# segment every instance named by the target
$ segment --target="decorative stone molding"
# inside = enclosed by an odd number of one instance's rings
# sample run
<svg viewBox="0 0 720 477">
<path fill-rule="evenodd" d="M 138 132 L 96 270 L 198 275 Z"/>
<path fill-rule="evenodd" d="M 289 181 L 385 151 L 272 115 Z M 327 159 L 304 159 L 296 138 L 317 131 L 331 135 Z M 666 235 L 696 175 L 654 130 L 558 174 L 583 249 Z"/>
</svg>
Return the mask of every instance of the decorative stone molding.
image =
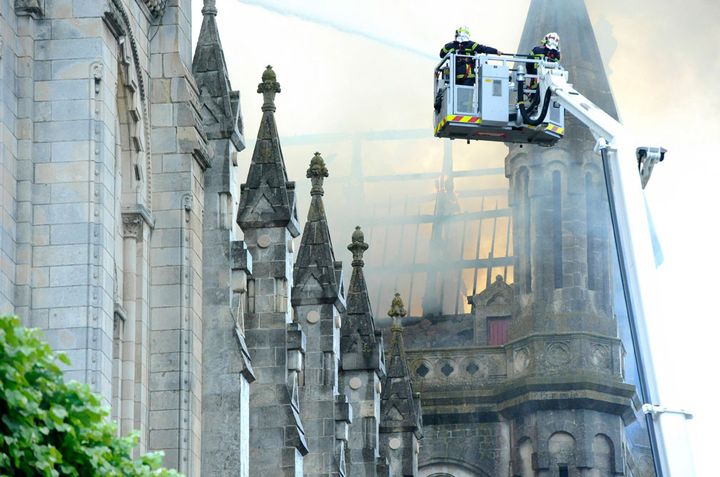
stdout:
<svg viewBox="0 0 720 477">
<path fill-rule="evenodd" d="M 31 16 L 34 18 L 38 18 L 43 16 L 44 6 L 44 0 L 15 0 L 15 10 L 17 15 L 22 16 Z"/>
<path fill-rule="evenodd" d="M 118 74 L 124 86 L 125 107 L 128 113 L 129 133 L 129 139 L 137 156 L 136 171 L 143 186 L 144 203 L 151 203 L 151 188 L 152 169 L 150 145 L 149 111 L 145 87 L 145 83 L 139 58 L 137 42 L 133 33 L 130 20 L 123 4 L 120 0 L 111 0 L 103 17 L 104 22 L 118 42 L 118 53 L 119 63 Z M 96 76 L 96 88 L 98 81 Z"/>
<path fill-rule="evenodd" d="M 167 0 L 143 0 L 148 9 L 152 14 L 153 16 L 158 17 L 162 16 L 166 7 Z"/>
</svg>

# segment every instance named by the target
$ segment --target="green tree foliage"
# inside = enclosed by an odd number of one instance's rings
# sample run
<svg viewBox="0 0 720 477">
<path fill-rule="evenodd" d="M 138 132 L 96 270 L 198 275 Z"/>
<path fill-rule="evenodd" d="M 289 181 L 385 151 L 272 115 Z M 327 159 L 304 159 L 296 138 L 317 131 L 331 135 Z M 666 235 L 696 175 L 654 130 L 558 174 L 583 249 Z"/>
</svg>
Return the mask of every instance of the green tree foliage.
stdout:
<svg viewBox="0 0 720 477">
<path fill-rule="evenodd" d="M 101 400 L 86 385 L 71 381 L 66 383 L 58 362 L 69 364 L 69 360 L 62 354 L 56 355 L 41 338 L 38 330 L 22 328 L 18 317 L 2 316 L 0 320 L 0 475 L 25 476 L 180 476 L 177 472 L 161 468 L 162 453 L 148 453 L 136 459 L 132 459 L 132 450 L 138 443 L 138 436 L 117 437 L 115 425 L 108 420 L 108 409 L 101 405 Z"/>
</svg>

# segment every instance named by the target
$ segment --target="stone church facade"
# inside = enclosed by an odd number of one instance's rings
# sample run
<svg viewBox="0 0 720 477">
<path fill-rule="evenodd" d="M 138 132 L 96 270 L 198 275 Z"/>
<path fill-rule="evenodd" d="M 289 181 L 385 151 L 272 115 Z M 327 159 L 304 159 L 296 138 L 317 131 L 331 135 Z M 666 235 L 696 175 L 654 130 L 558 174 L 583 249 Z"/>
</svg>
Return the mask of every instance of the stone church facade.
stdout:
<svg viewBox="0 0 720 477">
<path fill-rule="evenodd" d="M 410 319 L 398 294 L 388 314 L 394 323 L 385 330 L 378 328 L 367 291 L 363 255 L 369 246 L 360 227 L 349 231 L 352 275 L 347 286 L 333 246 L 323 200 L 327 168 L 319 152 L 309 160 L 310 197 L 298 197 L 286 169 L 274 116 L 280 85 L 271 66 L 262 73 L 257 92 L 263 96 L 262 117 L 246 178 L 239 175 L 238 159 L 246 144 L 238 92 L 231 87 L 216 21 L 216 0 L 204 0 L 202 29 L 193 55 L 189 0 L 0 0 L 0 133 L 0 312 L 20 315 L 26 325 L 41 328 L 53 348 L 72 359 L 66 376 L 89 384 L 111 407 L 120 432 L 140 431 L 140 450 L 164 450 L 166 464 L 189 476 L 560 476 L 651 475 L 638 466 L 630 473 L 623 427 L 633 418 L 634 387 L 623 382 L 623 348 L 614 323 L 607 219 L 592 206 L 601 176 L 586 132 L 571 124 L 564 146 L 556 149 L 512 148 L 505 163 L 514 214 L 515 284 L 499 281 L 471 299 L 474 314 L 466 317 Z M 551 23 L 565 21 L 545 14 L 563 9 L 535 0 L 523 40 L 526 45 Z M 588 44 L 568 52 L 578 71 L 602 72 L 593 37 L 590 64 L 579 61 Z M 298 200 L 311 203 L 303 227 L 297 213 Z M 562 0 L 566 8 L 585 10 L 581 0 Z M 612 100 L 605 82 L 597 104 Z"/>
</svg>

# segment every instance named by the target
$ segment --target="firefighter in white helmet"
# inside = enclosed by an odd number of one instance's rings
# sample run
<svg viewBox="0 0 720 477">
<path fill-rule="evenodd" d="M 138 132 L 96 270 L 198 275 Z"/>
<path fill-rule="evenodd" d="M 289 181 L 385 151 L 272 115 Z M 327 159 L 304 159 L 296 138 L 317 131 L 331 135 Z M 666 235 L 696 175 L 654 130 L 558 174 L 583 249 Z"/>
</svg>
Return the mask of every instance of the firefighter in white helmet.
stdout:
<svg viewBox="0 0 720 477">
<path fill-rule="evenodd" d="M 539 45 L 533 48 L 531 55 L 536 59 L 555 62 L 560 62 L 560 36 L 555 32 L 549 32 L 544 36 Z M 528 74 L 536 74 L 536 68 L 534 64 L 528 64 L 527 71 Z M 530 85 L 531 89 L 537 89 L 537 80 L 533 79 Z"/>
</svg>

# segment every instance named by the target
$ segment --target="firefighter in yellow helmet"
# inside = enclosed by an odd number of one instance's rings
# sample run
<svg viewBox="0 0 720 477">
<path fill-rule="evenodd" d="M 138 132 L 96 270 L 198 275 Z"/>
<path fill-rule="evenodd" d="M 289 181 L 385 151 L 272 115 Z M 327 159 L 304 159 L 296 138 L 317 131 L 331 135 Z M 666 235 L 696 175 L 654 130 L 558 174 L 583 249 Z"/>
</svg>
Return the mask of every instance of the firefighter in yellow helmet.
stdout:
<svg viewBox="0 0 720 477">
<path fill-rule="evenodd" d="M 464 26 L 459 28 L 455 32 L 455 40 L 444 45 L 440 52 L 439 56 L 443 58 L 449 53 L 472 56 L 482 53 L 497 54 L 503 54 L 495 48 L 479 44 L 470 40 L 470 33 L 468 28 Z M 470 58 L 456 58 L 456 84 L 465 85 L 473 85 L 475 80 L 474 61 Z"/>
</svg>

